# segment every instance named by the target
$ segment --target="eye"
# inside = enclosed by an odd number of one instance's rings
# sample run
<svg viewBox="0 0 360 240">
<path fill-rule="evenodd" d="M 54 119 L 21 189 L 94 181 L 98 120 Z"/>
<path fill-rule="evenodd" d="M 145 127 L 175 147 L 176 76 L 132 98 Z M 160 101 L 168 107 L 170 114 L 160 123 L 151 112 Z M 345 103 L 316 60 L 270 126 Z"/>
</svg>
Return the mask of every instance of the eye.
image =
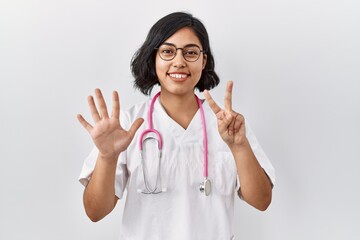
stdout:
<svg viewBox="0 0 360 240">
<path fill-rule="evenodd" d="M 170 49 L 164 49 L 163 48 L 162 53 L 166 54 L 170 54 L 174 52 Z"/>
<path fill-rule="evenodd" d="M 176 50 L 173 47 L 169 46 L 164 46 L 159 49 L 161 55 L 170 56 L 170 55 L 174 55 Z"/>
<path fill-rule="evenodd" d="M 200 49 L 196 47 L 187 47 L 189 48 L 185 48 L 183 51 L 184 56 L 191 57 L 197 57 L 200 53 Z"/>
</svg>

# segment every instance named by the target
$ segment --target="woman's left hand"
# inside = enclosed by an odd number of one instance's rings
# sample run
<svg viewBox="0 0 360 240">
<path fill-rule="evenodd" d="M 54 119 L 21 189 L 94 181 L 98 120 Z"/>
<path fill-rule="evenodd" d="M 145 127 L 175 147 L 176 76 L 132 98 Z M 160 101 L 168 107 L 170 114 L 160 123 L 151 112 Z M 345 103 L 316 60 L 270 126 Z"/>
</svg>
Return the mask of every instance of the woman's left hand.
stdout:
<svg viewBox="0 0 360 240">
<path fill-rule="evenodd" d="M 215 114 L 217 118 L 218 128 L 220 134 L 223 140 L 227 143 L 229 147 L 233 147 L 240 146 L 246 142 L 245 124 L 245 120 L 243 116 L 232 109 L 232 94 L 233 82 L 229 81 L 227 84 L 224 103 L 224 109 L 220 108 L 217 104 L 212 98 L 210 94 L 207 90 L 204 91 L 204 95 L 210 107 Z"/>
</svg>

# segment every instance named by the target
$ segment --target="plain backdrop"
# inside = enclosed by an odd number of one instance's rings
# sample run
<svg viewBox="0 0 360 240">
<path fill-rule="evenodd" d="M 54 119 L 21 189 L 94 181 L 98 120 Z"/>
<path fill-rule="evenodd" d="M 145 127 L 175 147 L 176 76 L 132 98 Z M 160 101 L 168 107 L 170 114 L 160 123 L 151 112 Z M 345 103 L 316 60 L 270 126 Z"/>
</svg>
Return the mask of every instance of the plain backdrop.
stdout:
<svg viewBox="0 0 360 240">
<path fill-rule="evenodd" d="M 187 0 L 116 1 L 74 0 L 0 0 L 0 223 L 0 240 L 117 239 L 123 206 L 121 201 L 112 213 L 100 222 L 94 224 L 87 218 L 82 205 L 83 188 L 77 180 L 84 159 L 92 148 L 91 139 L 76 119 L 77 112 L 90 117 L 86 99 L 99 86 L 110 101 L 113 89 L 119 90 L 122 108 L 126 108 L 146 98 L 133 89 L 129 64 L 133 54 L 143 42 L 150 27 L 160 18 L 173 11 L 186 11 L 201 19 L 207 27 L 221 83 L 211 94 L 222 106 L 226 81 L 234 79 L 233 107 L 246 116 L 276 170 L 277 178 L 272 204 L 266 212 L 259 212 L 240 200 L 236 200 L 235 213 L 236 239 L 277 240 L 342 239 L 351 240 L 360 239 L 360 162 L 360 2 L 356 0 L 247 0 L 231 1 Z"/>
</svg>

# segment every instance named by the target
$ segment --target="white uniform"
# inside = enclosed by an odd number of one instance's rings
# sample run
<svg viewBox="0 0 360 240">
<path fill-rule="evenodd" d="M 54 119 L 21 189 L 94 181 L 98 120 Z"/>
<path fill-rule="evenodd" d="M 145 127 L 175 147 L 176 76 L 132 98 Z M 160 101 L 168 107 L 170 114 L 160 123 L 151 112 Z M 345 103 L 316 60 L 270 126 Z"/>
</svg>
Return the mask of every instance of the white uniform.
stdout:
<svg viewBox="0 0 360 240">
<path fill-rule="evenodd" d="M 204 148 L 202 127 L 200 111 L 197 112 L 186 130 L 169 117 L 157 99 L 154 105 L 153 118 L 153 127 L 161 133 L 163 140 L 163 148 L 160 171 L 161 181 L 161 188 L 166 188 L 165 192 L 158 194 L 145 194 L 138 192 L 145 189 L 143 173 L 139 150 L 139 137 L 142 131 L 148 128 L 148 119 L 147 115 L 150 104 L 150 100 L 134 106 L 128 111 L 121 111 L 121 123 L 123 128 L 128 129 L 136 118 L 141 117 L 145 120 L 127 150 L 120 154 L 116 172 L 115 187 L 115 195 L 121 199 L 126 188 L 127 195 L 121 227 L 121 239 L 128 240 L 192 240 L 228 240 L 233 238 L 234 226 L 233 227 L 234 199 L 240 186 L 234 159 L 228 147 L 219 135 L 217 125 L 217 119 L 207 103 L 203 104 L 206 122 L 208 139 L 208 176 L 212 185 L 211 194 L 207 196 L 200 192 L 199 186 L 203 179 Z M 275 182 L 275 172 L 270 162 L 258 143 L 247 122 L 246 125 L 246 135 L 259 162 L 273 183 Z M 155 184 L 157 167 L 157 145 L 149 141 L 145 146 L 144 158 L 148 172 L 147 179 L 152 188 Z M 95 147 L 85 161 L 79 179 L 82 184 L 86 186 L 92 174 L 99 151 Z"/>
</svg>

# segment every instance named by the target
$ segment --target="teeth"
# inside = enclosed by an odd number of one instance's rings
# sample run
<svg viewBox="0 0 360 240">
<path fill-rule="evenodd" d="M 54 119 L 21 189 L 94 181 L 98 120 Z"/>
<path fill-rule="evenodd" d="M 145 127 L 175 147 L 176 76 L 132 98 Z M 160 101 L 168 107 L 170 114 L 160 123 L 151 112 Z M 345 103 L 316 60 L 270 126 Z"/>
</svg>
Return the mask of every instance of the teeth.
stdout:
<svg viewBox="0 0 360 240">
<path fill-rule="evenodd" d="M 179 79 L 182 78 L 186 78 L 187 76 L 187 74 L 170 74 L 171 77 Z"/>
</svg>

